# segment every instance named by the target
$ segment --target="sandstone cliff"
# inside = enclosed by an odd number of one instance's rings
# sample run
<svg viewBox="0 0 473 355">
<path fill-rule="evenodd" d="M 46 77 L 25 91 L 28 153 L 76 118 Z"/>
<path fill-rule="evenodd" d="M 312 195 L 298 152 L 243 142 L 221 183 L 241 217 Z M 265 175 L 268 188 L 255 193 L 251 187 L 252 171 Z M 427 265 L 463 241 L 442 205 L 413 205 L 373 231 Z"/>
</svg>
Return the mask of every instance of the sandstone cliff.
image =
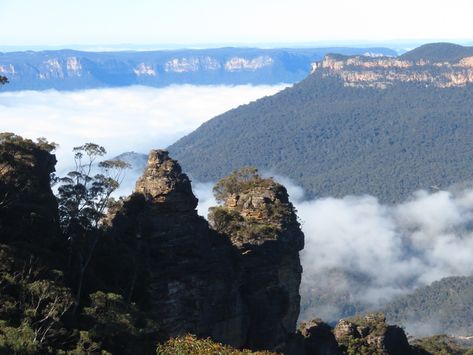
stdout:
<svg viewBox="0 0 473 355">
<path fill-rule="evenodd" d="M 241 194 L 234 207 L 227 207 L 244 220 L 255 219 L 263 228 L 252 234 L 211 229 L 208 224 L 196 211 L 197 200 L 192 192 L 190 181 L 176 162 L 169 157 L 166 151 L 159 150 L 150 152 L 146 171 L 136 184 L 136 191 L 116 214 L 112 222 L 112 229 L 120 238 L 139 240 L 140 248 L 140 258 L 146 259 L 142 272 L 148 274 L 148 289 L 151 314 L 158 322 L 163 338 L 189 332 L 202 336 L 209 336 L 218 341 L 238 347 L 248 347 L 254 349 L 282 349 L 295 329 L 299 310 L 299 288 L 301 273 L 298 251 L 303 248 L 303 236 L 285 189 L 276 183 L 264 188 L 256 187 Z"/>
<path fill-rule="evenodd" d="M 1 133 L 0 138 L 0 243 L 24 245 L 36 240 L 41 240 L 42 247 L 47 249 L 58 236 L 59 227 L 57 203 L 50 186 L 50 176 L 55 170 L 56 157 L 47 151 L 54 147 L 43 141 L 43 146 L 10 133 Z"/>
<path fill-rule="evenodd" d="M 400 82 L 415 83 L 430 86 L 444 88 L 462 86 L 473 82 L 473 56 L 469 56 L 458 59 L 455 61 L 440 61 L 425 59 L 410 60 L 399 57 L 379 57 L 353 56 L 327 55 L 323 60 L 312 65 L 312 74 L 316 73 L 326 77 L 334 76 L 339 78 L 343 81 L 345 86 L 354 87 L 373 87 L 382 89 Z"/>
<path fill-rule="evenodd" d="M 298 334 L 302 339 L 304 351 L 300 345 L 299 349 L 299 353 L 316 355 L 359 354 L 378 354 L 393 355 L 426 354 L 425 352 L 420 351 L 409 345 L 407 338 L 402 328 L 386 324 L 384 315 L 375 313 L 348 319 L 341 319 L 334 329 L 327 324 L 320 320 L 314 320 L 300 325 Z"/>
<path fill-rule="evenodd" d="M 152 151 L 149 156 L 147 169 L 136 185 L 136 191 L 125 203 L 112 222 L 114 232 L 119 238 L 136 240 L 139 246 L 139 258 L 143 259 L 141 272 L 147 273 L 147 289 L 152 317 L 158 321 L 163 338 L 190 332 L 199 335 L 211 336 L 219 341 L 236 346 L 244 346 L 248 319 L 248 313 L 239 291 L 238 270 L 230 243 L 208 227 L 207 222 L 196 213 L 197 200 L 191 190 L 190 180 L 181 170 L 176 161 L 170 159 L 166 151 Z"/>
<path fill-rule="evenodd" d="M 364 350 L 376 354 L 402 355 L 411 353 L 411 349 L 403 329 L 397 326 L 387 325 L 384 315 L 380 314 L 369 314 L 371 315 L 362 316 L 340 321 L 336 326 L 334 330 L 335 337 L 341 349 L 345 353 L 360 353 Z"/>
<path fill-rule="evenodd" d="M 232 185 L 220 192 L 224 205 L 211 209 L 209 220 L 213 227 L 223 234 L 227 235 L 238 252 L 242 273 L 244 296 L 248 303 L 250 314 L 250 325 L 247 345 L 252 348 L 282 350 L 296 324 L 299 313 L 300 296 L 299 291 L 302 270 L 298 252 L 304 247 L 304 237 L 296 217 L 293 205 L 289 201 L 286 188 L 270 179 L 262 179 L 253 171 L 243 177 L 237 171 L 223 182 L 228 182 Z"/>
</svg>

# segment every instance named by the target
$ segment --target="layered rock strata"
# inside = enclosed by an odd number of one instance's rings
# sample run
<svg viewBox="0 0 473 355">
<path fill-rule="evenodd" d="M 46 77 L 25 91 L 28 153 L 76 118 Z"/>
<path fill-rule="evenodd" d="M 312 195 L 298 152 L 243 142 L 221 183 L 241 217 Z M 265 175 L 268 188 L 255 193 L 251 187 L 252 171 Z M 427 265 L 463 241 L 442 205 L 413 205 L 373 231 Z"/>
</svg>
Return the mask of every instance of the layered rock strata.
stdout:
<svg viewBox="0 0 473 355">
<path fill-rule="evenodd" d="M 233 251 L 229 242 L 208 227 L 207 222 L 196 213 L 197 200 L 192 191 L 189 178 L 183 173 L 176 161 L 170 159 L 166 151 L 159 150 L 150 152 L 147 169 L 136 184 L 136 191 L 124 204 L 112 221 L 112 229 L 119 238 L 135 240 L 140 246 L 141 272 L 147 274 L 147 288 L 151 316 L 158 321 L 162 338 L 179 335 L 188 332 L 201 336 L 210 336 L 219 341 L 235 346 L 241 346 L 245 342 L 248 313 L 239 291 L 238 269 Z"/>
<path fill-rule="evenodd" d="M 299 288 L 301 273 L 298 251 L 303 247 L 303 236 L 285 189 L 281 185 L 275 184 L 269 188 L 252 190 L 243 193 L 233 210 L 243 219 L 253 218 L 272 226 L 269 230 L 244 237 L 240 232 L 233 235 L 210 228 L 206 220 L 196 214 L 197 200 L 192 192 L 189 178 L 183 173 L 177 162 L 171 159 L 166 151 L 158 150 L 150 152 L 147 169 L 136 185 L 136 191 L 124 204 L 112 221 L 112 231 L 121 238 L 138 240 L 142 244 L 140 258 L 145 259 L 143 272 L 148 274 L 148 290 L 152 317 L 158 321 L 163 338 L 188 332 L 203 336 L 209 336 L 218 341 L 238 347 L 249 347 L 253 349 L 282 349 L 295 329 L 299 310 Z M 278 220 L 269 210 L 274 207 L 283 212 Z"/>
<path fill-rule="evenodd" d="M 58 205 L 50 186 L 51 175 L 55 170 L 56 157 L 43 149 L 37 144 L 13 134 L 3 133 L 0 137 L 0 243 L 7 243 L 11 245 L 29 245 L 31 241 L 41 240 L 42 245 L 46 250 L 57 240 L 59 229 Z"/>
<path fill-rule="evenodd" d="M 243 293 L 249 308 L 250 319 L 247 346 L 254 349 L 264 349 L 283 350 L 288 338 L 295 328 L 299 312 L 300 297 L 299 291 L 302 269 L 298 254 L 304 245 L 304 237 L 285 188 L 271 179 L 263 179 L 256 177 L 249 187 L 228 195 L 222 206 L 211 209 L 208 220 L 215 229 L 228 236 L 238 252 L 239 262 L 242 272 Z"/>
<path fill-rule="evenodd" d="M 430 86 L 444 88 L 462 86 L 469 84 L 473 82 L 473 57 L 467 57 L 459 59 L 455 62 L 445 61 L 437 61 L 425 59 L 413 60 L 401 59 L 403 58 L 354 56 L 326 55 L 323 60 L 312 65 L 312 74 L 316 73 L 328 78 L 332 76 L 338 77 L 343 81 L 345 86 L 354 87 L 373 87 L 382 89 L 400 82 L 421 84 L 426 86 Z"/>
</svg>

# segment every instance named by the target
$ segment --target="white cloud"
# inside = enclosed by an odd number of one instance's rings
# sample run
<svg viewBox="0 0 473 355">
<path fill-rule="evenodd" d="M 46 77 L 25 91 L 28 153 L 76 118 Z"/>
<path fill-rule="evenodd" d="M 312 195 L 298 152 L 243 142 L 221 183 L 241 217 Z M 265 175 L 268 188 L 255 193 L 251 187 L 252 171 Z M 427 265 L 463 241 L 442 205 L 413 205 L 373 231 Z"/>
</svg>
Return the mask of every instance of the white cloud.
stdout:
<svg viewBox="0 0 473 355">
<path fill-rule="evenodd" d="M 334 270 L 341 271 L 344 276 L 340 276 L 344 282 L 339 294 L 345 293 L 345 299 L 361 309 L 377 309 L 397 295 L 409 292 L 419 287 L 448 276 L 473 274 L 473 265 L 471 261 L 471 251 L 473 247 L 473 203 L 472 198 L 473 190 L 455 192 L 441 191 L 433 193 L 419 191 L 406 201 L 394 206 L 383 205 L 373 196 L 348 196 L 341 199 L 329 198 L 311 201 L 300 201 L 296 204 L 306 237 L 306 246 L 301 255 L 304 270 L 302 291 L 303 295 L 303 303 L 310 304 L 309 299 L 331 290 L 322 290 L 319 284 L 329 283 L 325 278 L 332 278 Z M 342 316 L 343 310 L 328 302 L 306 309 L 301 318 L 309 318 L 322 313 L 332 321 Z"/>
<path fill-rule="evenodd" d="M 157 89 L 146 87 L 139 87 L 77 91 L 77 92 L 39 91 L 8 92 L 0 94 L 0 131 L 10 131 L 28 138 L 45 137 L 60 144 L 57 154 L 59 161 L 58 170 L 65 169 L 71 160 L 71 148 L 86 142 L 92 142 L 105 146 L 111 156 L 127 151 L 147 152 L 154 148 L 164 148 L 185 134 L 189 133 L 210 118 L 237 106 L 277 92 L 287 85 L 267 86 L 196 86 L 184 85 Z"/>
</svg>

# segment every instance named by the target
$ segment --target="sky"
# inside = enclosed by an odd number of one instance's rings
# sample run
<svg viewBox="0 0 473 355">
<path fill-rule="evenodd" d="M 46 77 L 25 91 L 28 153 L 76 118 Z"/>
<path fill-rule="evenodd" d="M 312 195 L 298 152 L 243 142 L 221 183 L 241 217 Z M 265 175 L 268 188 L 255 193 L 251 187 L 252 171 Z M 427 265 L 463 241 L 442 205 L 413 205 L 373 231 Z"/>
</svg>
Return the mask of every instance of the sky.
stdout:
<svg viewBox="0 0 473 355">
<path fill-rule="evenodd" d="M 469 0 L 395 0 L 331 0 L 231 0 L 133 0 L 0 0 L 0 11 L 2 18 L 0 25 L 0 46 L 66 46 L 70 47 L 84 45 L 99 46 L 129 44 L 135 45 L 188 46 L 206 46 L 258 44 L 262 45 L 293 44 L 366 43 L 383 43 L 391 41 L 433 41 L 446 40 L 473 43 L 473 23 L 470 18 L 473 11 L 473 1 Z"/>
</svg>

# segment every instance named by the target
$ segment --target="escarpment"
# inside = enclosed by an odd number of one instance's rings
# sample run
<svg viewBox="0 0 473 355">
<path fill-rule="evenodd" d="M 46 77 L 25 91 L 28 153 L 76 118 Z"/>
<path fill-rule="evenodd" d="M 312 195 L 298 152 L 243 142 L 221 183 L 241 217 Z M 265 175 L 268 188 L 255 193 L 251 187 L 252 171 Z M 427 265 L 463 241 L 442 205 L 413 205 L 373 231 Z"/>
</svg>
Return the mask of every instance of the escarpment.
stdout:
<svg viewBox="0 0 473 355">
<path fill-rule="evenodd" d="M 175 336 L 189 332 L 202 336 L 210 336 L 218 341 L 238 347 L 282 350 L 295 330 L 299 309 L 299 285 L 302 272 L 298 252 L 303 246 L 303 235 L 285 188 L 271 180 L 259 179 L 258 183 L 232 198 L 238 199 L 233 207 L 229 199 L 224 205 L 213 210 L 210 218 L 215 228 L 210 228 L 206 220 L 196 214 L 197 200 L 193 194 L 189 180 L 176 161 L 172 160 L 166 151 L 158 150 L 150 152 L 147 169 L 136 185 L 136 191 L 123 205 L 112 220 L 112 231 L 118 238 L 134 240 L 140 247 L 140 259 L 144 260 L 141 272 L 147 275 L 147 287 L 151 314 L 158 322 L 163 337 Z M 222 210 L 229 213 L 231 220 L 243 228 L 224 227 L 215 220 L 215 213 Z"/>
<path fill-rule="evenodd" d="M 468 56 L 451 61 L 435 59 L 425 59 L 406 57 L 379 57 L 327 55 L 323 60 L 312 65 L 312 74 L 319 74 L 323 77 L 339 77 L 347 87 L 371 87 L 383 89 L 398 83 L 412 83 L 441 88 L 464 86 L 473 82 L 473 56 Z"/>
<path fill-rule="evenodd" d="M 192 191 L 189 178 L 181 170 L 177 162 L 171 159 L 165 151 L 158 150 L 150 152 L 147 169 L 136 184 L 136 192 L 127 200 L 112 220 L 112 232 L 118 238 L 136 243 L 141 264 L 139 272 L 147 275 L 145 282 L 148 295 L 150 312 L 153 318 L 157 320 L 162 337 L 166 338 L 190 332 L 199 335 L 211 336 L 219 341 L 236 346 L 242 346 L 246 339 L 245 327 L 248 322 L 248 313 L 239 292 L 238 269 L 230 243 L 224 238 L 209 228 L 207 222 L 196 213 L 197 200 Z"/>
<path fill-rule="evenodd" d="M 5 243 L 25 246 L 41 239 L 41 248 L 47 249 L 57 240 L 59 229 L 58 205 L 50 187 L 50 176 L 55 171 L 56 157 L 48 152 L 55 146 L 44 141 L 42 145 L 22 138 L 11 133 L 1 133 L 0 138 L 0 243 Z"/>
<path fill-rule="evenodd" d="M 212 208 L 209 217 L 210 224 L 218 231 L 228 236 L 238 251 L 239 259 L 243 274 L 244 295 L 248 302 L 250 314 L 250 322 L 248 344 L 251 348 L 282 350 L 291 329 L 295 328 L 299 312 L 300 295 L 299 288 L 302 270 L 298 252 L 304 247 L 304 237 L 285 188 L 271 179 L 262 179 L 255 170 L 247 168 L 233 173 L 216 185 L 216 196 L 223 202 L 222 206 Z"/>
</svg>

